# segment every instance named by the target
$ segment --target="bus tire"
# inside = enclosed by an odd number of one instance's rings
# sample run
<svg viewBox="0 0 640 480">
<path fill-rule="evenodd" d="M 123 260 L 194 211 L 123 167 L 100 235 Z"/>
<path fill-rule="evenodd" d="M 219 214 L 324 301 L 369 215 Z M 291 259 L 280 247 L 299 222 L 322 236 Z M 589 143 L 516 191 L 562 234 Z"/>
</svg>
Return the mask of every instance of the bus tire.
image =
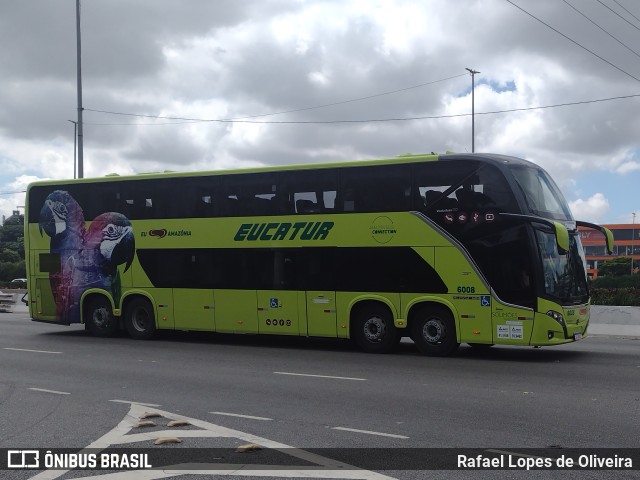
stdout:
<svg viewBox="0 0 640 480">
<path fill-rule="evenodd" d="M 155 316 L 151 303 L 145 299 L 137 298 L 129 303 L 126 308 L 125 321 L 125 326 L 131 338 L 141 340 L 147 340 L 152 338 L 156 331 Z"/>
<path fill-rule="evenodd" d="M 413 316 L 411 323 L 411 336 L 421 353 L 430 356 L 446 356 L 452 354 L 459 346 L 456 336 L 455 322 L 451 313 L 447 308 L 439 306 L 430 306 L 420 308 Z"/>
<path fill-rule="evenodd" d="M 357 311 L 353 325 L 353 337 L 356 344 L 360 349 L 368 353 L 387 353 L 397 346 L 400 335 L 394 324 L 393 316 L 388 308 L 380 305 L 371 304 L 363 307 Z"/>
<path fill-rule="evenodd" d="M 93 336 L 105 338 L 114 336 L 117 332 L 119 327 L 119 321 L 113 314 L 112 308 L 110 303 L 104 296 L 99 296 L 90 300 L 86 311 L 87 316 L 85 321 L 86 327 Z"/>
</svg>

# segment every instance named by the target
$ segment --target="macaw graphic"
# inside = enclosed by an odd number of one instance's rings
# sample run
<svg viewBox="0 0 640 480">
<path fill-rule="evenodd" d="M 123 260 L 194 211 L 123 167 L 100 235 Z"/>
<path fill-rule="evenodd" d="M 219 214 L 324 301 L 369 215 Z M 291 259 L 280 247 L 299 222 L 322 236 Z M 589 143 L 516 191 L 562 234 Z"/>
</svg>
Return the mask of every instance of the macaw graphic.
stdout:
<svg viewBox="0 0 640 480">
<path fill-rule="evenodd" d="M 84 213 L 79 205 L 68 192 L 57 190 L 48 195 L 40 212 L 39 230 L 51 237 L 50 252 L 60 255 L 61 266 L 60 272 L 50 272 L 50 282 L 56 306 L 56 315 L 59 320 L 69 323 L 78 323 L 80 319 L 80 299 L 84 291 L 90 288 L 100 288 L 110 293 L 116 304 L 120 301 L 121 282 L 118 266 L 126 263 L 125 272 L 131 266 L 135 253 L 135 244 L 132 225 L 128 218 L 118 212 L 109 212 L 101 214 L 92 221 L 87 229 L 85 225 Z"/>
<path fill-rule="evenodd" d="M 49 278 L 54 300 L 56 304 L 56 316 L 63 321 L 79 321 L 79 311 L 73 308 L 74 301 L 72 291 L 74 266 L 76 262 L 75 258 L 78 252 L 83 247 L 85 232 L 85 224 L 83 210 L 77 202 L 68 192 L 57 190 L 48 195 L 40 212 L 39 225 L 40 234 L 45 233 L 51 238 L 50 247 L 50 253 L 60 255 L 60 270 L 56 272 L 51 272 Z"/>
<path fill-rule="evenodd" d="M 125 272 L 129 269 L 135 254 L 135 243 L 132 224 L 127 217 L 117 212 L 108 212 L 100 215 L 92 221 L 85 235 L 84 245 L 80 255 L 80 264 L 77 270 L 77 284 L 83 290 L 89 288 L 101 288 L 110 293 L 116 304 L 120 300 L 121 286 L 118 266 L 126 263 Z"/>
</svg>

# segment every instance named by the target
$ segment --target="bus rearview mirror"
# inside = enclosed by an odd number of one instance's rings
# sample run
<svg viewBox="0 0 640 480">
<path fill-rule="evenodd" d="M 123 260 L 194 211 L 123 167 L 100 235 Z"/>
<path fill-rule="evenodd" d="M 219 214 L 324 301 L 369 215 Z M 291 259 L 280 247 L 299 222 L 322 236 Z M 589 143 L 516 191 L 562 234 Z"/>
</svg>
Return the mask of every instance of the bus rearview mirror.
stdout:
<svg viewBox="0 0 640 480">
<path fill-rule="evenodd" d="M 559 222 L 553 221 L 554 226 L 556 242 L 558 253 L 562 255 L 566 255 L 569 250 L 569 234 L 567 229 L 565 225 Z"/>
</svg>

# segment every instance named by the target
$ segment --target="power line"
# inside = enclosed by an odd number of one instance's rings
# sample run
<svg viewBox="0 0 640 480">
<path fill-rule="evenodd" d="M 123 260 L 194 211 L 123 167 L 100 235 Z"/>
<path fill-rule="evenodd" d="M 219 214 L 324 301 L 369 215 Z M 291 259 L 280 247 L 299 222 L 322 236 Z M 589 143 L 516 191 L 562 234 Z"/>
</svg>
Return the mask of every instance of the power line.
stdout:
<svg viewBox="0 0 640 480">
<path fill-rule="evenodd" d="M 352 99 L 325 104 L 300 108 L 284 111 L 225 119 L 215 120 L 218 121 L 236 121 L 255 118 L 305 111 L 361 101 L 402 92 L 446 81 L 467 75 L 463 73 L 457 75 L 394 90 Z M 189 123 L 197 123 L 205 120 L 176 119 L 181 121 L 177 122 L 160 124 L 167 125 Z M 84 122 L 88 125 L 106 126 L 129 125 L 118 123 L 96 123 Z M 84 110 L 99 113 L 119 114 L 117 113 L 104 111 L 87 108 L 82 109 Z M 144 115 L 132 114 L 133 116 L 153 118 L 164 118 L 151 115 L 146 116 Z M 137 125 L 158 125 L 157 123 L 147 124 L 138 124 Z M 122 112 L 121 115 L 127 115 Z"/>
<path fill-rule="evenodd" d="M 26 193 L 26 190 L 22 190 L 24 191 L 7 192 L 0 192 L 0 195 L 12 195 L 22 193 Z"/>
<path fill-rule="evenodd" d="M 622 16 L 617 12 L 607 5 L 602 2 L 601 0 L 597 0 L 598 2 L 617 16 L 630 25 L 634 28 L 640 31 L 640 28 Z"/>
<path fill-rule="evenodd" d="M 180 124 L 189 123 L 197 123 L 205 121 L 233 122 L 248 119 L 305 111 L 361 101 L 402 92 L 458 78 L 467 75 L 463 73 L 458 75 L 448 77 L 441 79 L 390 91 L 353 99 L 306 107 L 284 111 L 225 119 L 213 120 L 198 120 L 173 118 L 181 121 L 161 124 L 154 123 L 150 124 L 133 124 L 134 125 L 147 126 Z M 113 123 L 97 123 L 85 122 L 86 125 L 107 126 L 130 125 L 132 124 Z M 118 113 L 86 108 L 83 110 L 100 113 L 128 115 L 124 113 Z M 152 115 L 130 114 L 130 115 L 145 118 L 166 118 Z"/>
<path fill-rule="evenodd" d="M 522 11 L 524 13 L 546 26 L 563 37 L 589 53 L 633 79 L 640 82 L 640 79 L 631 74 L 584 46 L 578 42 L 569 37 L 550 25 L 529 12 L 514 3 L 510 0 L 505 1 Z M 598 0 L 600 4 L 602 1 Z"/>
<path fill-rule="evenodd" d="M 578 9 L 573 5 L 566 0 L 561 0 L 566 4 L 590 22 L 623 46 L 640 58 L 640 54 L 614 36 Z"/>
<path fill-rule="evenodd" d="M 458 78 L 467 75 L 465 73 L 445 78 L 403 88 L 362 97 L 320 105 L 305 107 L 284 111 L 225 119 L 214 120 L 220 122 L 224 121 L 228 122 L 283 114 L 292 113 L 322 108 L 361 101 L 402 92 Z M 205 120 L 177 119 L 182 121 L 175 123 L 193 123 Z M 113 112 L 109 112 L 87 108 L 83 110 L 99 113 L 104 113 L 117 114 Z M 130 114 L 134 116 L 150 118 L 165 118 L 151 115 L 146 115 Z M 118 124 L 111 124 L 89 123 L 84 124 L 95 125 L 120 125 Z M 157 125 L 155 124 L 146 124 L 149 125 Z M 120 115 L 128 115 L 123 113 Z"/>
<path fill-rule="evenodd" d="M 435 115 L 410 117 L 371 119 L 337 120 L 315 121 L 266 121 L 246 120 L 240 119 L 236 120 L 228 119 L 201 119 L 181 117 L 158 116 L 120 112 L 97 110 L 90 110 L 94 112 L 114 115 L 171 120 L 178 120 L 182 123 L 236 123 L 259 124 L 324 124 L 373 123 L 407 121 L 431 119 L 454 118 L 472 116 L 470 113 L 444 115 Z M 481 112 L 475 112 L 475 115 L 487 115 L 546 109 L 597 103 L 609 101 L 640 97 L 640 94 L 627 95 L 605 98 L 548 105 Z M 135 126 L 140 125 L 135 123 L 120 124 L 101 124 L 104 125 L 128 125 Z"/>
<path fill-rule="evenodd" d="M 466 75 L 465 73 L 441 79 L 420 84 L 395 90 L 371 95 L 354 99 L 335 102 L 321 105 L 306 107 L 284 111 L 264 114 L 241 117 L 230 119 L 231 120 L 239 120 L 277 115 L 281 114 L 292 113 L 328 107 L 361 101 L 410 90 L 458 78 Z"/>
<path fill-rule="evenodd" d="M 637 17 L 631 12 L 616 0 L 612 0 L 630 15 L 635 19 L 639 21 L 640 21 L 640 18 Z"/>
</svg>

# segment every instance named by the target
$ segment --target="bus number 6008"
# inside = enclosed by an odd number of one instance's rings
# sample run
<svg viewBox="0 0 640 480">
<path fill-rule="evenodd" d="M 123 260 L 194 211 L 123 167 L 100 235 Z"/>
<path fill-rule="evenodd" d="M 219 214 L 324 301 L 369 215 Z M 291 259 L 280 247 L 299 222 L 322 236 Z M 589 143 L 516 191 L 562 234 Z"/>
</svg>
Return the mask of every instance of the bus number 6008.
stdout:
<svg viewBox="0 0 640 480">
<path fill-rule="evenodd" d="M 458 286 L 457 288 L 457 292 L 460 293 L 475 293 L 475 287 L 471 286 Z"/>
</svg>

